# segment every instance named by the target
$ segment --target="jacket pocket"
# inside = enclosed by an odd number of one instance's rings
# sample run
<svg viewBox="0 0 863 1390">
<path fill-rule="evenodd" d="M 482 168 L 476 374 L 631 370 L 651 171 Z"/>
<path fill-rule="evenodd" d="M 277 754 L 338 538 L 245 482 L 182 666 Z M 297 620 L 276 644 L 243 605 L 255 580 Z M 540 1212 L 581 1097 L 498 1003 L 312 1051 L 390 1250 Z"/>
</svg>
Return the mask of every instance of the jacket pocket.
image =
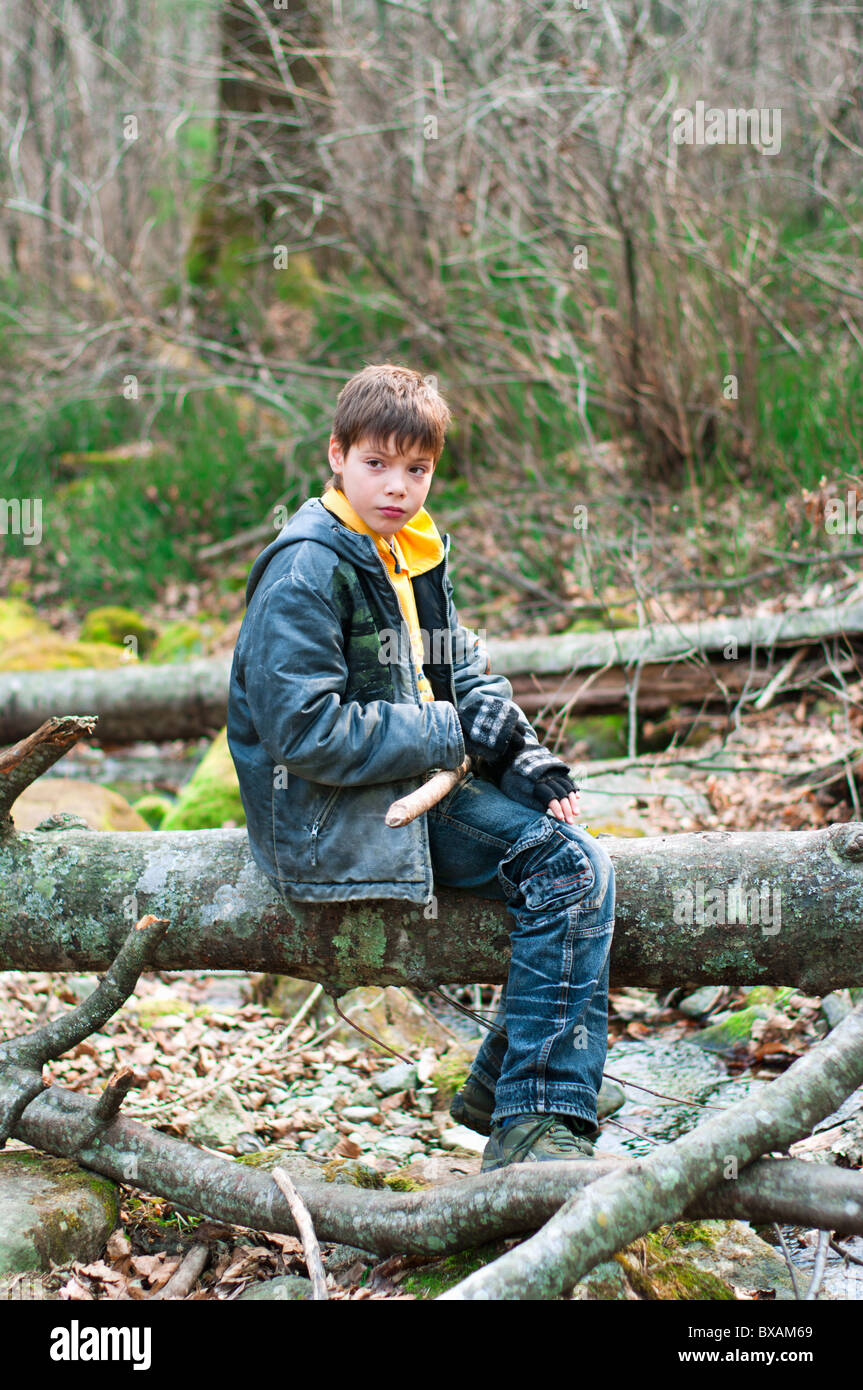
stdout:
<svg viewBox="0 0 863 1390">
<path fill-rule="evenodd" d="M 331 792 L 317 816 L 310 829 L 310 861 L 312 866 L 316 866 L 318 862 L 318 841 L 321 833 L 332 813 L 338 798 L 342 790 L 342 786 L 336 786 Z"/>
</svg>

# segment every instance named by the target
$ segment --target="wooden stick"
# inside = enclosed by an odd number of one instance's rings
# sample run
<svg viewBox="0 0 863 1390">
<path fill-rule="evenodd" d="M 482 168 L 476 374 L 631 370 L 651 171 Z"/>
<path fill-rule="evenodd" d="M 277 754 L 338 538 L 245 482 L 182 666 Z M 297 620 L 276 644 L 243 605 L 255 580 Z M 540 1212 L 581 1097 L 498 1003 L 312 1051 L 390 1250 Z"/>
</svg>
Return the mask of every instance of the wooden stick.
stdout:
<svg viewBox="0 0 863 1390">
<path fill-rule="evenodd" d="M 209 1257 L 209 1248 L 207 1244 L 196 1243 L 187 1251 L 180 1264 L 166 1284 L 151 1296 L 152 1300 L 184 1299 L 189 1294 L 205 1268 Z"/>
<path fill-rule="evenodd" d="M 272 1171 L 272 1178 L 288 1202 L 302 1242 L 307 1266 L 313 1287 L 313 1300 L 328 1300 L 328 1294 L 319 1245 L 308 1209 L 296 1189 L 289 1175 L 284 1169 L 277 1167 Z"/>
<path fill-rule="evenodd" d="M 404 826 L 444 798 L 459 781 L 463 780 L 472 765 L 470 756 L 466 757 L 458 769 L 439 771 L 412 793 L 392 803 L 386 814 L 385 821 L 386 825 L 392 827 Z"/>
</svg>

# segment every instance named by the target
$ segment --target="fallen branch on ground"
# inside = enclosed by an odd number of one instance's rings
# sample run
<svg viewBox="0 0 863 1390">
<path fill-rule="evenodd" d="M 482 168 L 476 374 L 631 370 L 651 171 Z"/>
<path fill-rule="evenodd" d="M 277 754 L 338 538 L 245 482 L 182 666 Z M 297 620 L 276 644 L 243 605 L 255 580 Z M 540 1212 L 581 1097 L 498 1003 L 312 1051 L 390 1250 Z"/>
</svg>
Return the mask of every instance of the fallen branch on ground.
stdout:
<svg viewBox="0 0 863 1390">
<path fill-rule="evenodd" d="M 441 1297 L 448 1300 L 553 1298 L 573 1287 L 587 1272 L 632 1241 L 663 1224 L 676 1220 L 709 1189 L 733 1180 L 761 1154 L 782 1149 L 811 1133 L 815 1125 L 834 1111 L 863 1081 L 863 1007 L 861 1003 L 825 1038 L 797 1060 L 765 1090 L 730 1107 L 670 1144 L 663 1145 L 625 1170 L 607 1175 L 574 1197 L 530 1240 L 469 1277 Z"/>
</svg>

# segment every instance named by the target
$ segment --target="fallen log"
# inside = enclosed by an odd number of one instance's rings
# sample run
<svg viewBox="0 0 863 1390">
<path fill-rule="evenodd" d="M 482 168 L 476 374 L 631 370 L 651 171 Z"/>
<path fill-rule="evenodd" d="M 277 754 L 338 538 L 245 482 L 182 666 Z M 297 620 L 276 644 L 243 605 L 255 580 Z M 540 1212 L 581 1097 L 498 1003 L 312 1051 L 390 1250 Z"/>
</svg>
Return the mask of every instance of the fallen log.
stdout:
<svg viewBox="0 0 863 1390">
<path fill-rule="evenodd" d="M 776 674 L 775 665 L 756 660 L 758 649 L 808 645 L 839 636 L 863 636 L 863 590 L 841 603 L 801 611 L 702 620 L 678 624 L 653 624 L 646 627 L 487 642 L 492 668 L 511 679 L 518 701 L 529 715 L 551 701 L 580 710 L 625 704 L 628 676 L 640 665 L 638 709 L 651 713 L 682 701 L 702 701 L 709 696 L 724 703 L 744 688 L 756 691 L 766 687 Z M 220 729 L 225 724 L 231 655 L 166 666 L 132 664 L 118 669 L 0 672 L 0 743 L 16 741 L 61 709 L 99 715 L 98 742 L 191 738 Z M 822 668 L 817 664 L 794 676 L 795 688 Z"/>
<path fill-rule="evenodd" d="M 0 969 L 103 971 L 113 962 L 132 924 L 148 913 L 172 924 L 153 954 L 154 969 L 241 969 L 285 974 L 320 982 L 334 998 L 359 984 L 405 984 L 424 989 L 439 983 L 504 982 L 507 977 L 511 920 L 506 904 L 443 888 L 424 906 L 392 898 L 339 903 L 283 901 L 252 859 L 246 829 L 178 832 L 97 832 L 72 828 L 15 832 L 7 810 L 21 790 L 92 726 L 86 719 L 54 719 L 0 756 Z M 863 979 L 863 823 L 850 822 L 811 832 L 706 832 L 645 838 L 602 838 L 616 867 L 616 926 L 611 962 L 612 982 L 666 990 L 685 980 L 709 983 L 785 984 L 819 995 Z"/>
<path fill-rule="evenodd" d="M 283 902 L 252 859 L 245 830 L 157 833 L 104 833 L 74 829 L 6 835 L 0 841 L 0 970 L 104 971 L 117 953 L 132 921 L 148 912 L 172 923 L 154 958 L 154 969 L 240 969 L 278 973 L 321 982 L 336 996 L 359 984 L 399 984 L 425 988 L 441 982 L 506 981 L 511 920 L 504 904 L 441 887 L 428 907 L 391 899 L 326 904 Z M 618 904 L 610 973 L 614 984 L 665 990 L 685 981 L 793 985 L 819 995 L 863 980 L 863 824 L 848 823 L 813 832 L 709 832 L 638 839 L 602 837 L 615 866 Z M 763 919 L 740 912 L 734 898 L 740 888 L 757 893 Z M 719 914 L 710 921 L 711 901 Z"/>
<path fill-rule="evenodd" d="M 397 1192 L 294 1180 L 321 1240 L 343 1242 L 384 1255 L 402 1253 L 445 1255 L 498 1238 L 532 1232 L 556 1214 L 573 1193 L 635 1161 L 610 1158 L 523 1165 L 460 1179 L 426 1192 Z M 14 1137 L 44 1152 L 70 1157 L 95 1172 L 164 1198 L 180 1210 L 263 1231 L 298 1235 L 288 1203 L 267 1173 L 212 1153 L 120 1115 L 92 1137 L 94 1098 L 53 1085 L 30 1102 L 14 1131 Z M 734 1182 L 721 1181 L 682 1211 L 679 1220 L 731 1219 L 819 1226 L 845 1234 L 863 1234 L 863 1175 L 801 1160 L 763 1159 L 742 1170 Z"/>
</svg>

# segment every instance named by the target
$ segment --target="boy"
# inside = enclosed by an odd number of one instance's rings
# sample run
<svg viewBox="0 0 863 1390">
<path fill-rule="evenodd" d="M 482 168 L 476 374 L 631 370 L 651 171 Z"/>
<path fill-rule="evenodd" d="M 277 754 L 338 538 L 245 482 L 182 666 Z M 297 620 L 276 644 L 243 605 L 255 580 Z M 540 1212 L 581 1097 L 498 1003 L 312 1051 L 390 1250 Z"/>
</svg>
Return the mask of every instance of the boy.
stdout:
<svg viewBox="0 0 863 1390">
<path fill-rule="evenodd" d="M 239 779 L 253 857 L 285 899 L 321 902 L 390 897 L 428 904 L 437 882 L 506 902 L 513 918 L 512 955 L 500 1030 L 488 1033 L 452 1113 L 490 1138 L 483 1155 L 483 1170 L 518 1162 L 589 1156 L 607 1044 L 608 960 L 614 921 L 614 867 L 600 843 L 575 824 L 579 796 L 565 765 L 541 746 L 504 676 L 493 675 L 483 645 L 458 621 L 447 571 L 449 545 L 424 507 L 451 414 L 439 392 L 412 369 L 386 364 L 365 367 L 339 393 L 328 453 L 332 475 L 321 497 L 308 498 L 252 565 L 231 675 L 227 735 Z M 432 768 L 456 769 L 469 752 L 476 768 L 436 806 L 400 830 L 385 827 L 389 803 L 419 786 Z"/>
</svg>

